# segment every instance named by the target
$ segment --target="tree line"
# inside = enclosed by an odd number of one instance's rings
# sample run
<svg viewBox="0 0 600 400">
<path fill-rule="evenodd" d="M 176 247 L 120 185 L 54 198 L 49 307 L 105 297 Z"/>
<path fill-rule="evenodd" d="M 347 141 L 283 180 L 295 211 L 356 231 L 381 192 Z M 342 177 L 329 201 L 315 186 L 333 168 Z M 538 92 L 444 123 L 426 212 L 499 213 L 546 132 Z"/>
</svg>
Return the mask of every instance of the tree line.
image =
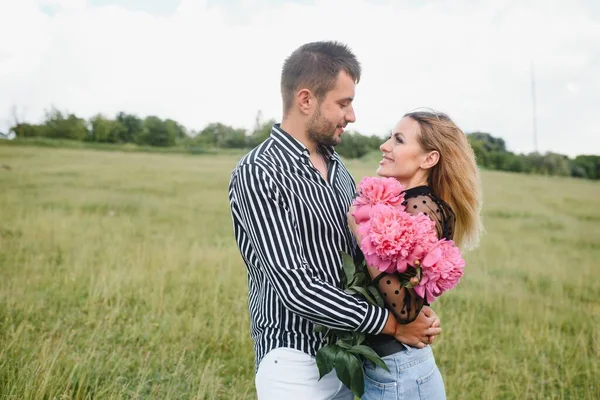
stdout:
<svg viewBox="0 0 600 400">
<path fill-rule="evenodd" d="M 536 152 L 525 154 L 516 154 L 507 150 L 503 139 L 494 137 L 488 133 L 480 132 L 473 132 L 466 135 L 475 153 L 478 164 L 487 169 L 548 175 L 569 176 L 596 180 L 600 179 L 600 155 L 579 155 L 573 158 L 558 153 L 550 152 L 543 154 Z"/>
<path fill-rule="evenodd" d="M 9 129 L 19 138 L 30 138 L 37 137 L 120 144 L 131 143 L 145 146 L 168 147 L 178 146 L 190 149 L 195 148 L 226 148 L 249 149 L 264 141 L 269 135 L 274 120 L 262 121 L 259 114 L 256 119 L 255 126 L 250 130 L 236 128 L 219 122 L 210 123 L 199 131 L 189 131 L 182 125 L 171 119 L 162 119 L 156 116 L 142 118 L 130 113 L 120 112 L 112 119 L 100 113 L 86 120 L 71 113 L 65 113 L 54 108 L 47 112 L 42 123 L 36 124 L 17 122 Z M 479 165 L 487 169 L 526 173 L 579 177 L 596 180 L 600 179 L 600 155 L 580 155 L 573 158 L 553 152 L 541 153 L 518 154 L 508 151 L 504 140 L 483 132 L 467 132 L 467 137 L 474 151 Z M 368 136 L 352 131 L 344 134 L 344 140 L 335 148 L 341 156 L 348 158 L 359 158 L 373 151 L 377 151 L 383 140 L 382 136 L 372 135 Z"/>
</svg>

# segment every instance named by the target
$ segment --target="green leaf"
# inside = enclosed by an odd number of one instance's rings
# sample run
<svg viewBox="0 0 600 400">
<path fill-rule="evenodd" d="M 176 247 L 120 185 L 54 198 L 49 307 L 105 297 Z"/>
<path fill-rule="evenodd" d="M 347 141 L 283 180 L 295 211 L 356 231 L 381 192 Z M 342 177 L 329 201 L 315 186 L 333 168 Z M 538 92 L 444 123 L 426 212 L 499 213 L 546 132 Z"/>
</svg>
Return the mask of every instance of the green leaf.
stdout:
<svg viewBox="0 0 600 400">
<path fill-rule="evenodd" d="M 318 350 L 316 356 L 316 361 L 319 371 L 319 380 L 324 376 L 333 370 L 335 364 L 336 356 L 340 348 L 335 345 L 325 345 Z"/>
<path fill-rule="evenodd" d="M 330 328 L 329 328 L 325 326 L 316 324 L 314 328 L 314 331 L 320 333 L 327 333 Z"/>
<path fill-rule="evenodd" d="M 359 272 L 367 272 L 368 269 L 366 261 L 365 261 L 363 257 L 362 261 L 357 262 L 355 263 L 356 267 L 356 270 Z"/>
<path fill-rule="evenodd" d="M 343 264 L 343 268 L 346 278 L 346 285 L 349 286 L 353 283 L 355 271 L 356 271 L 354 260 L 351 256 L 344 252 L 345 253 L 342 253 Z"/>
<path fill-rule="evenodd" d="M 354 285 L 361 286 L 366 287 L 370 281 L 370 280 L 366 273 L 364 272 L 356 272 L 354 276 L 353 286 Z"/>
<path fill-rule="evenodd" d="M 384 307 L 384 302 L 383 298 L 375 286 L 368 286 L 369 292 L 370 292 L 375 300 L 375 305 L 376 305 L 380 307 Z"/>
<path fill-rule="evenodd" d="M 353 286 L 349 288 L 361 294 L 369 303 L 373 304 L 374 302 L 374 300 L 369 292 L 364 287 L 358 286 Z"/>
<path fill-rule="evenodd" d="M 350 338 L 343 338 L 345 339 L 340 338 L 336 343 L 336 345 L 343 349 L 349 350 L 352 346 L 352 337 L 348 337 Z"/>
<path fill-rule="evenodd" d="M 359 344 L 352 347 L 349 351 L 352 353 L 361 355 L 378 366 L 384 369 L 389 372 L 389 369 L 385 363 L 376 352 L 369 347 L 364 345 Z"/>
<path fill-rule="evenodd" d="M 335 365 L 336 373 L 341 382 L 345 384 L 354 394 L 356 396 L 360 398 L 364 392 L 364 381 L 362 365 L 357 356 L 346 351 L 341 351 L 336 354 Z"/>
<path fill-rule="evenodd" d="M 341 330 L 334 329 L 330 329 L 327 334 L 325 338 L 330 338 L 334 340 L 337 340 L 341 338 L 348 338 L 350 334 L 350 332 Z"/>
<path fill-rule="evenodd" d="M 336 330 L 336 336 L 341 339 L 346 340 L 351 340 L 354 333 L 355 332 L 344 330 Z"/>
<path fill-rule="evenodd" d="M 353 335 L 353 339 L 352 341 L 353 347 L 357 345 L 360 345 L 363 341 L 364 343 L 365 337 L 366 336 L 364 333 L 360 332 L 355 332 Z"/>
</svg>

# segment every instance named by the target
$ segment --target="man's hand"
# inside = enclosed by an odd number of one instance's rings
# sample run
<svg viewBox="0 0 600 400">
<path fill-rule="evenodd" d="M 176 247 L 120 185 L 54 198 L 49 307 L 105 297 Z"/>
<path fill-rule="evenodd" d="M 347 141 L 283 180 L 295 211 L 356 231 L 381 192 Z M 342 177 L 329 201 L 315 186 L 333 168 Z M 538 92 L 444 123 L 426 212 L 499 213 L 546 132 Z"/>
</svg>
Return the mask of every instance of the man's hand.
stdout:
<svg viewBox="0 0 600 400">
<path fill-rule="evenodd" d="M 405 325 L 398 324 L 394 335 L 397 340 L 412 347 L 423 348 L 428 344 L 433 343 L 434 337 L 442 332 L 441 323 L 435 312 L 430 307 L 424 306 L 415 321 Z"/>
</svg>

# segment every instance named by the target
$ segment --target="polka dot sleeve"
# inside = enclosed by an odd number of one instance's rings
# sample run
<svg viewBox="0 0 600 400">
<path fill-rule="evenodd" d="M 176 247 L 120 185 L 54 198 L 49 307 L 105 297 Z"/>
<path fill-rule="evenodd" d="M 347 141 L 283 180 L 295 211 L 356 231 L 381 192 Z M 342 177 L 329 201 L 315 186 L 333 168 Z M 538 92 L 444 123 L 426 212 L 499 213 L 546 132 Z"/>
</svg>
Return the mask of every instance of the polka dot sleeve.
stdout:
<svg viewBox="0 0 600 400">
<path fill-rule="evenodd" d="M 389 274 L 384 272 L 377 276 L 373 281 L 384 300 L 388 308 L 394 315 L 399 323 L 406 324 L 415 320 L 425 303 L 424 299 L 420 298 L 412 289 L 405 288 L 401 286 L 400 276 L 396 273 Z M 435 222 L 438 235 L 438 237 L 444 237 L 449 225 L 446 217 L 453 214 L 448 212 L 447 206 L 439 201 L 429 194 L 423 194 L 406 199 L 404 204 L 408 213 L 415 215 L 422 212 Z"/>
</svg>

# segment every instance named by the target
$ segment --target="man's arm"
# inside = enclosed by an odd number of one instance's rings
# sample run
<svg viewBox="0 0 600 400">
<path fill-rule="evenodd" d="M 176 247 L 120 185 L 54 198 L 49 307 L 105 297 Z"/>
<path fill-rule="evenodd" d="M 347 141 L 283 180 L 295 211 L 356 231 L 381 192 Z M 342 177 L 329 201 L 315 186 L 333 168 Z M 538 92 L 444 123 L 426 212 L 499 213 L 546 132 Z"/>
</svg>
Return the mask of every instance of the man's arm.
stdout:
<svg viewBox="0 0 600 400">
<path fill-rule="evenodd" d="M 291 311 L 309 320 L 332 328 L 376 334 L 383 330 L 390 331 L 395 326 L 386 309 L 373 306 L 350 295 L 315 276 L 302 254 L 300 236 L 294 219 L 280 190 L 267 173 L 259 166 L 247 164 L 240 167 L 233 179 L 231 187 L 231 196 L 238 208 L 239 217 L 245 227 L 252 245 L 264 270 L 266 277 L 285 307 Z"/>
</svg>

